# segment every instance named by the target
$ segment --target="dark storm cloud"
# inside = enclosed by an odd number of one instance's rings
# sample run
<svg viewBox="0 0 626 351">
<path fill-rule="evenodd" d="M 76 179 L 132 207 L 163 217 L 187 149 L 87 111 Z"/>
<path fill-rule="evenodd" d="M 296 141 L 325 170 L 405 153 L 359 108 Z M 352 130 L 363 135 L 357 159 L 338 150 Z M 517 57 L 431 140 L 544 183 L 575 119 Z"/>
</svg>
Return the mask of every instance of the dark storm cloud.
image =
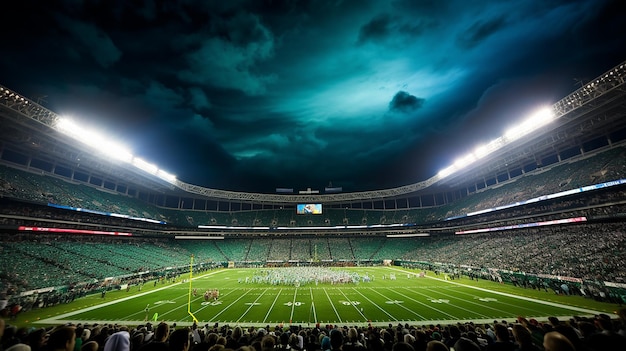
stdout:
<svg viewBox="0 0 626 351">
<path fill-rule="evenodd" d="M 272 32 L 262 24 L 257 15 L 244 12 L 240 12 L 230 18 L 212 18 L 213 23 L 211 31 L 200 36 L 189 36 L 190 44 L 198 47 L 190 50 L 184 55 L 187 65 L 178 75 L 181 80 L 195 84 L 203 84 L 220 88 L 239 90 L 249 95 L 256 95 L 263 94 L 266 90 L 266 86 L 275 80 L 275 76 L 271 74 L 260 73 L 255 70 L 257 63 L 271 58 L 274 54 L 274 40 Z"/>
<path fill-rule="evenodd" d="M 442 13 L 449 11 L 449 9 L 458 9 L 458 7 L 455 3 L 455 1 L 424 0 L 419 1 L 409 0 L 397 0 L 392 2 L 393 6 L 403 13 L 408 13 L 412 15 L 431 16 L 438 16 Z"/>
<path fill-rule="evenodd" d="M 363 43 L 370 40 L 379 40 L 383 39 L 387 37 L 391 34 L 391 27 L 393 23 L 391 16 L 388 14 L 381 14 L 373 19 L 362 27 L 359 34 L 359 43 Z"/>
<path fill-rule="evenodd" d="M 481 141 L 497 136 L 534 104 L 556 100 L 573 90 L 572 77 L 593 77 L 624 59 L 626 48 L 622 21 L 619 1 L 597 0 L 529 2 L 473 1 L 354 0 L 302 1 L 145 1 L 130 3 L 95 1 L 36 2 L 29 0 L 14 3 L 16 9 L 6 8 L 0 15 L 6 49 L 0 57 L 1 84 L 32 97 L 47 96 L 45 106 L 58 113 L 69 113 L 128 142 L 136 154 L 177 175 L 181 180 L 216 188 L 270 192 L 276 187 L 322 187 L 330 181 L 347 190 L 378 189 L 423 180 Z"/>
<path fill-rule="evenodd" d="M 363 44 L 370 42 L 381 43 L 398 41 L 402 42 L 413 38 L 422 34 L 427 29 L 434 24 L 427 20 L 417 20 L 413 19 L 412 22 L 404 22 L 402 16 L 393 16 L 387 13 L 383 13 L 373 18 L 367 23 L 360 28 L 357 44 Z"/>
<path fill-rule="evenodd" d="M 205 92 L 201 88 L 197 87 L 190 87 L 189 90 L 190 100 L 190 104 L 197 109 L 201 110 L 210 109 L 211 103 Z"/>
<path fill-rule="evenodd" d="M 499 17 L 482 21 L 478 21 L 471 24 L 469 28 L 460 34 L 458 38 L 459 45 L 465 48 L 471 48 L 477 45 L 481 42 L 501 29 L 506 25 L 506 16 L 499 16 Z"/>
<path fill-rule="evenodd" d="M 118 61 L 122 55 L 121 51 L 117 48 L 112 40 L 107 33 L 91 23 L 88 23 L 59 14 L 55 16 L 61 28 L 67 31 L 67 32 L 77 44 L 73 47 L 79 55 L 88 55 L 99 64 L 103 67 L 108 67 Z"/>
<path fill-rule="evenodd" d="M 404 91 L 400 91 L 395 94 L 393 98 L 389 104 L 389 110 L 393 112 L 411 112 L 421 108 L 424 102 L 424 99 L 419 98 L 408 93 Z"/>
</svg>

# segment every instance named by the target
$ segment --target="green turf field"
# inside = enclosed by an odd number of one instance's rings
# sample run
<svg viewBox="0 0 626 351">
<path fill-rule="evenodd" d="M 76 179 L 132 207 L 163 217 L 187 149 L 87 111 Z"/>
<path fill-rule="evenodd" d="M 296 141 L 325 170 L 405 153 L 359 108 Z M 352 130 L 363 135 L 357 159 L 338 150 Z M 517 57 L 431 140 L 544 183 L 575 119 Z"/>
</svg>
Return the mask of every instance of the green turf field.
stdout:
<svg viewBox="0 0 626 351">
<path fill-rule="evenodd" d="M 211 323 L 265 326 L 290 323 L 305 325 L 320 323 L 363 325 L 369 322 L 375 325 L 385 325 L 389 323 L 445 324 L 469 321 L 484 323 L 505 319 L 511 320 L 520 315 L 530 318 L 545 319 L 550 315 L 566 319 L 575 315 L 592 315 L 600 313 L 612 313 L 618 307 L 577 296 L 558 296 L 553 293 L 520 288 L 488 281 L 475 281 L 465 278 L 449 281 L 430 273 L 420 278 L 416 272 L 395 267 L 352 268 L 332 268 L 332 271 L 371 276 L 369 282 L 339 284 L 306 282 L 275 285 L 263 282 L 252 282 L 253 277 L 261 275 L 261 269 L 224 269 L 193 276 L 190 287 L 188 275 L 182 276 L 175 282 L 146 283 L 141 292 L 136 288 L 109 293 L 103 298 L 98 294 L 80 299 L 71 304 L 33 311 L 21 317 L 23 323 L 41 323 L 49 325 L 71 322 L 76 323 L 116 323 L 128 325 L 138 325 L 150 321 L 166 321 L 180 325 L 190 325 L 196 319 L 201 324 Z M 219 288 L 219 299 L 204 300 L 203 291 Z M 190 296 L 190 288 L 198 290 L 198 296 Z M 396 280 L 388 279 L 394 273 Z"/>
</svg>

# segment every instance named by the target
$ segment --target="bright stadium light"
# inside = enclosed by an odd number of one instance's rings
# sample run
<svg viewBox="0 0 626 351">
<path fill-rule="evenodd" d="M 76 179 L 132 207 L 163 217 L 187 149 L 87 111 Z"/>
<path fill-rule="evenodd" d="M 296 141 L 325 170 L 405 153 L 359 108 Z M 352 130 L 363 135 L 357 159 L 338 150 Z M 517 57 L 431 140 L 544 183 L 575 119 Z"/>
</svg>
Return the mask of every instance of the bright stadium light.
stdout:
<svg viewBox="0 0 626 351">
<path fill-rule="evenodd" d="M 114 143 L 106 143 L 105 147 L 101 151 L 110 157 L 127 163 L 131 163 L 133 156 L 128 149 L 121 145 Z"/>
<path fill-rule="evenodd" d="M 543 108 L 532 115 L 526 120 L 519 125 L 507 130 L 505 134 L 505 138 L 509 141 L 513 141 L 527 135 L 545 125 L 551 122 L 555 117 L 554 113 L 551 108 Z"/>
<path fill-rule="evenodd" d="M 81 131 L 80 127 L 72 120 L 68 118 L 62 117 L 58 119 L 56 123 L 56 127 L 65 133 L 73 136 L 77 134 Z"/>
<path fill-rule="evenodd" d="M 110 158 L 129 163 L 142 170 L 168 182 L 174 184 L 176 181 L 176 176 L 172 174 L 160 169 L 155 165 L 137 157 L 134 157 L 128 148 L 123 145 L 111 140 L 107 136 L 92 130 L 83 128 L 69 118 L 61 117 L 57 121 L 55 126 L 58 130 L 87 145 L 92 147 L 99 152 Z"/>
<path fill-rule="evenodd" d="M 86 129 L 81 127 L 73 121 L 69 119 L 65 118 L 61 118 L 57 123 L 57 127 L 63 132 L 68 135 L 86 144 L 95 148 L 100 148 L 105 139 L 102 135 L 94 131 Z"/>
<path fill-rule="evenodd" d="M 504 139 L 501 137 L 498 138 L 493 140 L 487 144 L 479 146 L 474 150 L 474 155 L 476 159 L 480 159 L 495 151 L 501 147 L 505 144 Z"/>
<path fill-rule="evenodd" d="M 90 146 L 109 157 L 125 162 L 131 162 L 133 157 L 128 148 L 114 141 L 109 140 L 107 136 L 93 130 L 89 130 L 81 127 L 70 119 L 61 117 L 58 121 L 56 125 L 59 130 L 72 137 Z"/>
<path fill-rule="evenodd" d="M 450 166 L 438 172 L 437 176 L 441 178 L 444 178 L 448 176 L 456 171 L 456 167 L 453 165 Z"/>
<path fill-rule="evenodd" d="M 462 168 L 472 163 L 476 160 L 476 158 L 473 154 L 469 154 L 457 160 L 454 163 L 454 165 L 457 170 Z"/>
<path fill-rule="evenodd" d="M 493 140 L 487 144 L 478 146 L 473 152 L 463 157 L 458 159 L 450 166 L 438 172 L 437 175 L 440 178 L 444 178 L 480 159 L 503 147 L 509 143 L 518 139 L 535 131 L 541 127 L 550 123 L 555 119 L 555 114 L 552 108 L 546 107 L 537 111 L 522 123 L 506 131 L 503 136 Z"/>
<path fill-rule="evenodd" d="M 518 127 L 514 127 L 509 129 L 505 132 L 504 136 L 506 139 L 506 140 L 510 142 L 515 140 L 521 137 L 522 135 L 521 131 L 517 129 L 519 128 Z"/>
<path fill-rule="evenodd" d="M 474 154 L 477 159 L 479 159 L 489 154 L 490 152 L 490 151 L 487 145 L 480 145 L 474 150 Z"/>
<path fill-rule="evenodd" d="M 171 183 L 175 182 L 176 180 L 176 176 L 169 173 L 163 170 L 159 169 L 157 172 L 157 176 Z"/>
<path fill-rule="evenodd" d="M 138 168 L 155 175 L 157 174 L 158 168 L 156 165 L 149 163 L 140 158 L 135 157 L 132 161 L 132 164 Z"/>
</svg>

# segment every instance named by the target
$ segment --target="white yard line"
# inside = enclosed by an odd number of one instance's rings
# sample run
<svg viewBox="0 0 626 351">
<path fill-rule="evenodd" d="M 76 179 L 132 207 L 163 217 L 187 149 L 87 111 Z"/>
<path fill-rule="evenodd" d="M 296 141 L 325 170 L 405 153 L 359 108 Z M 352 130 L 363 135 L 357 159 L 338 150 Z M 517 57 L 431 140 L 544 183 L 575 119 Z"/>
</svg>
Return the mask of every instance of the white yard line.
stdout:
<svg viewBox="0 0 626 351">
<path fill-rule="evenodd" d="M 366 296 L 362 294 L 362 293 L 355 289 L 352 289 L 356 292 L 362 297 L 376 307 L 382 312 L 392 319 L 392 320 L 396 320 L 397 319 L 380 306 L 374 302 Z M 349 300 L 347 296 L 344 294 L 345 298 Z M 356 310 L 356 306 L 354 306 L 355 308 Z M 361 315 L 363 315 L 362 312 Z M 342 293 L 343 295 L 343 290 Z"/>
<path fill-rule="evenodd" d="M 522 305 L 517 305 L 505 302 L 501 300 L 492 302 L 495 304 L 498 304 L 521 309 L 520 310 L 520 314 L 525 315 L 529 315 L 529 313 L 521 313 L 523 308 L 523 310 L 532 311 L 533 314 L 542 313 L 542 312 L 534 308 Z M 500 312 L 504 312 L 503 310 L 497 309 L 493 307 L 485 306 L 487 305 L 478 304 L 469 300 L 465 300 L 466 302 L 478 305 L 484 307 L 482 308 L 487 308 L 496 310 Z M 467 293 L 459 289 L 454 293 L 470 296 L 474 299 L 478 299 L 478 296 Z M 441 294 L 448 296 L 452 296 L 444 293 Z M 541 305 L 537 307 L 542 307 Z"/>
<path fill-rule="evenodd" d="M 426 319 L 418 313 L 400 303 L 396 303 L 397 306 L 405 310 L 406 311 L 411 313 L 422 319 Z M 391 298 L 377 291 L 379 289 L 371 289 L 370 287 L 370 291 L 377 294 L 390 301 L 392 300 Z M 400 294 L 402 296 L 406 298 L 407 296 L 401 294 L 394 290 L 394 293 Z"/>
<path fill-rule="evenodd" d="M 464 308 L 464 307 L 448 302 L 446 305 L 454 307 L 456 310 L 460 310 L 468 312 L 472 314 L 476 314 L 483 317 L 489 317 L 489 316 L 477 311 Z M 436 300 L 429 296 L 416 291 L 412 291 L 414 290 L 410 288 L 404 288 L 407 290 L 411 291 L 415 294 L 417 294 L 426 297 L 427 299 L 431 299 Z M 464 302 L 468 302 L 467 300 L 463 300 Z M 454 318 L 459 318 L 455 316 Z M 447 295 L 448 297 L 451 295 Z"/>
<path fill-rule="evenodd" d="M 310 287 L 311 303 L 311 307 L 313 314 L 313 319 L 316 323 L 317 321 L 317 317 L 314 302 L 312 289 Z"/>
<path fill-rule="evenodd" d="M 268 290 L 269 289 L 265 289 L 250 305 L 244 312 L 237 320 L 236 323 L 239 323 L 240 320 L 255 306 L 258 300 L 262 298 L 262 297 Z"/>
<path fill-rule="evenodd" d="M 294 291 L 294 293 L 291 307 L 290 318 L 289 316 L 290 323 L 293 319 L 293 318 L 295 307 L 296 300 L 297 296 L 298 288 L 296 287 Z"/>
<path fill-rule="evenodd" d="M 427 309 L 431 309 L 436 311 L 443 315 L 446 315 L 456 320 L 459 318 L 457 317 L 439 309 L 438 309 L 431 304 L 426 304 L 411 297 L 407 295 L 397 292 L 397 293 L 406 298 L 427 308 Z"/>
<path fill-rule="evenodd" d="M 269 315 L 273 309 L 276 304 L 276 302 L 281 294 L 281 293 L 283 289 L 281 288 L 278 293 L 277 293 L 273 302 L 264 318 L 263 322 L 266 322 Z"/>
<path fill-rule="evenodd" d="M 330 304 L 334 311 L 336 315 L 336 316 L 340 323 L 343 323 L 341 318 L 337 310 L 328 293 L 327 289 L 323 289 L 328 299 Z"/>
<path fill-rule="evenodd" d="M 479 308 L 492 310 L 502 314 L 507 314 L 508 312 L 504 310 L 483 304 L 480 304 L 467 299 L 462 299 L 465 303 L 474 305 L 479 307 Z M 446 294 L 439 291 L 437 292 L 452 299 L 458 299 L 460 298 L 453 295 Z M 500 301 L 496 302 L 510 306 L 513 306 L 509 304 L 506 304 Z M 480 313 L 483 317 L 488 317 L 487 315 Z M 477 297 L 469 294 L 465 294 L 465 295 L 469 295 L 475 297 Z M 461 291 L 457 291 L 457 293 L 462 293 Z M 465 309 L 463 310 L 470 311 L 466 309 Z M 475 310 L 474 313 L 476 313 Z"/>
</svg>

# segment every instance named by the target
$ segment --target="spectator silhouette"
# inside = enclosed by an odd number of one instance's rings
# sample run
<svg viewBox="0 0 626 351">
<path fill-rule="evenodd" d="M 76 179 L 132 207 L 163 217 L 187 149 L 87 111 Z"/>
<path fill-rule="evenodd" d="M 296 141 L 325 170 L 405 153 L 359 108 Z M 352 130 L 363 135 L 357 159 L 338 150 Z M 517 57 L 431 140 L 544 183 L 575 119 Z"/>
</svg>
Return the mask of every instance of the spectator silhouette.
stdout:
<svg viewBox="0 0 626 351">
<path fill-rule="evenodd" d="M 564 335 L 560 333 L 555 331 L 551 331 L 544 335 L 544 340 L 543 345 L 545 351 L 576 351 L 574 346 L 569 339 L 567 339 Z"/>
</svg>

